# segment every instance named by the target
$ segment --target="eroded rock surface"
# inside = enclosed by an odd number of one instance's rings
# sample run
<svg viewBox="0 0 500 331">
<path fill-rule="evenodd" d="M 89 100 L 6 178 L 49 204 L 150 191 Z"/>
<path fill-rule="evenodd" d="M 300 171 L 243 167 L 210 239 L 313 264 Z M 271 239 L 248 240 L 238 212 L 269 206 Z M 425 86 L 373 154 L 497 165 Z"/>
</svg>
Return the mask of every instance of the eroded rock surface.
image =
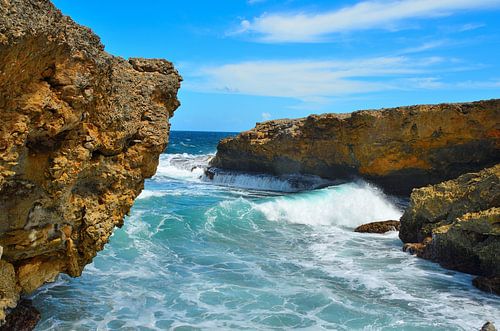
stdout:
<svg viewBox="0 0 500 331">
<path fill-rule="evenodd" d="M 314 115 L 300 119 L 275 120 L 257 124 L 254 129 L 241 133 L 237 137 L 224 139 L 219 144 L 217 154 L 212 162 L 212 166 L 227 169 L 278 174 L 295 173 L 311 174 L 330 179 L 349 179 L 353 176 L 360 176 L 370 180 L 381 186 L 389 193 L 409 194 L 411 189 L 455 178 L 464 173 L 478 170 L 500 162 L 500 99 L 458 104 L 425 105 L 370 111 L 360 111 L 349 114 L 334 114 Z"/>
<path fill-rule="evenodd" d="M 400 226 L 400 222 L 395 220 L 389 220 L 387 221 L 378 221 L 360 225 L 354 230 L 355 232 L 366 233 L 373 233 L 382 234 L 391 231 L 399 231 Z"/>
<path fill-rule="evenodd" d="M 500 272 L 500 164 L 494 166 L 475 173 L 464 174 L 456 179 L 414 190 L 410 198 L 410 204 L 402 217 L 399 236 L 408 250 L 412 250 L 421 257 L 433 260 L 448 268 L 486 277 L 493 280 L 489 282 L 493 288 L 489 291 L 498 293 L 498 279 Z"/>
<path fill-rule="evenodd" d="M 121 226 L 124 216 L 143 187 L 144 179 L 155 174 L 159 155 L 167 146 L 169 127 L 168 121 L 179 104 L 176 96 L 181 79 L 171 63 L 165 60 L 123 59 L 107 54 L 98 37 L 89 29 L 78 25 L 63 15 L 47 0 L 0 0 L 0 252 L 0 321 L 4 316 L 4 309 L 15 305 L 20 293 L 29 293 L 44 283 L 52 280 L 61 272 L 77 277 L 108 240 L 115 226 Z"/>
</svg>

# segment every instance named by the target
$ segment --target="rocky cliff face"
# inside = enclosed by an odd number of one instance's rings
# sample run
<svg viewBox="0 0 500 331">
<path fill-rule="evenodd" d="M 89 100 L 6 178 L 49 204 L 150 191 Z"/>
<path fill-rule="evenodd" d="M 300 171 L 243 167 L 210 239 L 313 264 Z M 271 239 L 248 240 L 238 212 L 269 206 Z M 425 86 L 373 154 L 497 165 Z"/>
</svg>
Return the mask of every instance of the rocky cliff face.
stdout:
<svg viewBox="0 0 500 331">
<path fill-rule="evenodd" d="M 493 167 L 485 169 L 479 172 L 464 174 L 456 179 L 414 190 L 411 196 L 409 206 L 402 217 L 399 236 L 403 242 L 408 243 L 405 247 L 414 248 L 419 256 L 433 260 L 448 268 L 496 279 L 500 276 L 500 163 Z M 500 294 L 500 289 L 495 290 Z"/>
<path fill-rule="evenodd" d="M 295 173 L 312 174 L 331 179 L 345 179 L 354 176 L 361 176 L 374 182 L 390 193 L 409 194 L 412 188 L 440 182 L 470 171 L 475 171 L 500 162 L 500 127 L 498 123 L 500 116 L 500 99 L 468 103 L 412 106 L 374 111 L 360 111 L 349 114 L 335 114 L 313 115 L 306 118 L 290 120 L 275 120 L 257 124 L 254 129 L 242 133 L 236 137 L 222 140 L 219 144 L 217 154 L 211 164 L 215 167 L 244 171 L 267 172 L 276 174 Z"/>
<path fill-rule="evenodd" d="M 107 54 L 98 37 L 89 29 L 78 25 L 63 15 L 47 0 L 0 0 L 0 267 L 0 321 L 4 318 L 5 309 L 15 306 L 20 293 L 29 293 L 44 283 L 52 280 L 61 272 L 77 277 L 108 240 L 114 227 L 122 225 L 124 216 L 143 187 L 144 179 L 155 174 L 159 155 L 167 146 L 169 127 L 168 121 L 179 104 L 176 95 L 181 79 L 171 63 L 164 60 L 124 59 Z"/>
</svg>

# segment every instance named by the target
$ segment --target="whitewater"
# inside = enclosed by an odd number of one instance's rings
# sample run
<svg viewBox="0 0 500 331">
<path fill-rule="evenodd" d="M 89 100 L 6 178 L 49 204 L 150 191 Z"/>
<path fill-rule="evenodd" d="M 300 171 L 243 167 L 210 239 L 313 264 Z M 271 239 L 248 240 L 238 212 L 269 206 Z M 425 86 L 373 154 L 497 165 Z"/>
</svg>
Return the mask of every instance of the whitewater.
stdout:
<svg viewBox="0 0 500 331">
<path fill-rule="evenodd" d="M 108 245 L 86 268 L 80 279 L 62 275 L 53 283 L 45 286 L 32 295 L 35 306 L 42 312 L 42 319 L 35 330 L 289 330 L 478 330 L 488 319 L 500 326 L 500 298 L 480 291 L 470 285 L 472 276 L 444 269 L 436 264 L 404 253 L 396 231 L 382 235 L 354 233 L 353 229 L 360 224 L 380 220 L 399 219 L 407 201 L 383 194 L 378 188 L 363 181 L 344 183 L 329 182 L 313 176 L 275 176 L 218 171 L 210 178 L 204 171 L 220 140 L 228 133 L 175 132 L 171 134 L 169 148 L 160 158 L 157 174 L 146 183 L 123 227 L 115 231 Z"/>
</svg>

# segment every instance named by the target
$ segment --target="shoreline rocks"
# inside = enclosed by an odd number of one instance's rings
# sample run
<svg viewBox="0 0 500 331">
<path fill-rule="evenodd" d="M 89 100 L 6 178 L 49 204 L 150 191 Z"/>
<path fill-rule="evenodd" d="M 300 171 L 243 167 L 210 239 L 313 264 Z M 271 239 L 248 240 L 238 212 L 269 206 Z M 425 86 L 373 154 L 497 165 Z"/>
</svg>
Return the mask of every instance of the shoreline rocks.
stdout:
<svg viewBox="0 0 500 331">
<path fill-rule="evenodd" d="M 446 268 L 481 276 L 473 282 L 479 289 L 486 289 L 490 292 L 499 294 L 500 257 L 500 163 L 494 166 L 475 173 L 464 174 L 456 179 L 414 190 L 410 198 L 409 206 L 400 220 L 401 224 L 399 237 L 405 244 L 404 249 L 414 253 L 421 257 L 437 262 Z"/>
<path fill-rule="evenodd" d="M 144 180 L 155 174 L 159 156 L 167 146 L 169 131 L 169 120 L 180 104 L 176 96 L 182 79 L 170 62 L 160 59 L 124 59 L 107 54 L 98 37 L 88 28 L 78 25 L 58 10 L 47 0 L 10 0 L 0 2 L 0 238 L 0 324 L 6 310 L 14 307 L 21 294 L 30 293 L 43 284 L 54 280 L 60 272 L 79 277 L 83 269 L 106 244 L 114 228 L 122 225 L 124 217 L 143 188 Z"/>
<path fill-rule="evenodd" d="M 271 173 L 278 175 L 295 173 L 316 175 L 328 179 L 351 179 L 355 177 L 362 177 L 380 186 L 388 193 L 408 196 L 412 189 L 454 178 L 464 173 L 476 171 L 500 162 L 500 130 L 497 124 L 500 113 L 500 99 L 468 103 L 408 106 L 374 111 L 359 111 L 349 114 L 334 114 L 312 115 L 306 118 L 276 120 L 259 123 L 251 130 L 241 133 L 237 136 L 221 140 L 211 166 L 228 170 Z"/>
</svg>

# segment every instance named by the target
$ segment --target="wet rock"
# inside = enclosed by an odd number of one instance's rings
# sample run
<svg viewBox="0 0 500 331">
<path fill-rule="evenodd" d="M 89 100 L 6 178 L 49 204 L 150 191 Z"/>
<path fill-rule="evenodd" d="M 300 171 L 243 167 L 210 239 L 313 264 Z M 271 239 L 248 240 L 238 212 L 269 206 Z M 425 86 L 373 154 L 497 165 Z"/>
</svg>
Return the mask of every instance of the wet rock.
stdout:
<svg viewBox="0 0 500 331">
<path fill-rule="evenodd" d="M 385 233 L 391 231 L 399 231 L 400 226 L 400 222 L 395 220 L 390 220 L 386 221 L 381 221 L 373 222 L 365 224 L 359 226 L 354 230 L 355 232 L 368 233 L 376 233 L 380 234 Z"/>
<path fill-rule="evenodd" d="M 206 169 L 204 173 L 205 173 L 205 176 L 211 180 L 213 180 L 215 176 L 215 171 L 213 169 L 207 168 L 209 169 Z"/>
<path fill-rule="evenodd" d="M 489 278 L 487 277 L 480 276 L 473 279 L 473 285 L 479 289 L 483 290 L 483 291 L 500 295 L 500 276 L 492 277 Z"/>
<path fill-rule="evenodd" d="M 16 307 L 10 311 L 5 319 L 5 323 L 0 327 L 0 331 L 30 331 L 34 329 L 41 317 L 39 312 L 32 304 L 31 300 L 23 299 L 18 303 Z"/>
<path fill-rule="evenodd" d="M 360 111 L 349 114 L 334 114 L 312 115 L 306 118 L 276 120 L 259 123 L 251 130 L 221 141 L 211 165 L 223 169 L 267 173 L 279 175 L 296 173 L 316 175 L 328 179 L 349 179 L 359 176 L 374 182 L 390 193 L 409 195 L 412 189 L 454 178 L 466 172 L 476 171 L 500 162 L 500 132 L 497 125 L 500 114 L 500 99 L 457 104 L 423 105 L 371 111 Z"/>
<path fill-rule="evenodd" d="M 29 293 L 45 283 L 53 280 L 61 272 L 74 276 L 80 275 L 83 269 L 106 244 L 114 228 L 122 225 L 124 217 L 143 188 L 144 180 L 155 173 L 159 156 L 164 151 L 168 141 L 169 120 L 179 105 L 176 95 L 180 85 L 181 78 L 170 62 L 160 59 L 123 59 L 106 53 L 98 37 L 88 28 L 78 25 L 58 10 L 48 0 L 12 1 L 0 1 L 0 244 L 2 248 L 0 264 L 0 322 L 6 309 L 14 308 L 20 293 Z"/>
<path fill-rule="evenodd" d="M 497 330 L 492 322 L 486 322 L 482 327 L 480 331 L 497 331 Z"/>
</svg>

